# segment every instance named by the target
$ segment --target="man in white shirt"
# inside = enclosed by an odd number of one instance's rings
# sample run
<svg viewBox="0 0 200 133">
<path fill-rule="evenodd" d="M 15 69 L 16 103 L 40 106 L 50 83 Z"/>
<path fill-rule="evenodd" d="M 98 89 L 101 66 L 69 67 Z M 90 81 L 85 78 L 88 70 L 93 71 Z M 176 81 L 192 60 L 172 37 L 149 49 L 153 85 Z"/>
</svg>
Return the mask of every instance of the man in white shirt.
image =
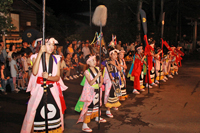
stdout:
<svg viewBox="0 0 200 133">
<path fill-rule="evenodd" d="M 89 46 L 89 43 L 86 43 L 85 47 L 82 48 L 82 50 L 84 58 L 86 58 L 84 57 L 88 55 L 91 54 L 90 50 L 88 46 Z"/>
</svg>

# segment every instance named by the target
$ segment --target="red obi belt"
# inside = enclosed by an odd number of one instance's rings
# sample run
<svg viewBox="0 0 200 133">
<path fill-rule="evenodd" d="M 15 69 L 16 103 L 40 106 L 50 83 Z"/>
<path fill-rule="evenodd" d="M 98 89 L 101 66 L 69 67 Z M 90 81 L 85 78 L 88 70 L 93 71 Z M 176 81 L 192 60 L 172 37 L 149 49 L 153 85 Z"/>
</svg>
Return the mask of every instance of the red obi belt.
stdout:
<svg viewBox="0 0 200 133">
<path fill-rule="evenodd" d="M 59 96 L 61 104 L 62 114 L 64 114 L 65 109 L 66 111 L 66 106 L 64 98 L 62 94 L 62 89 L 61 91 L 60 83 L 57 82 L 56 83 L 57 86 L 59 91 Z M 38 77 L 37 79 L 37 83 L 40 84 L 44 85 L 43 84 L 43 77 Z M 50 85 L 54 83 L 55 83 L 54 81 L 51 81 L 47 80 L 46 83 L 46 85 Z"/>
</svg>

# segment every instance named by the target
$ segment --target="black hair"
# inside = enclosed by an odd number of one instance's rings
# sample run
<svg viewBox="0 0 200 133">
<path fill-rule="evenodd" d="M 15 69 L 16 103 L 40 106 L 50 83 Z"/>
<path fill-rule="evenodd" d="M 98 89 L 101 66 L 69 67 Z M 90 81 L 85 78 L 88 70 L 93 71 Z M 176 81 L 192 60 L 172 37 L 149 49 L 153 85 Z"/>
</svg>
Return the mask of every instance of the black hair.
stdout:
<svg viewBox="0 0 200 133">
<path fill-rule="evenodd" d="M 0 70 L 2 66 L 5 65 L 4 63 L 0 61 Z"/>
<path fill-rule="evenodd" d="M 12 53 L 12 57 L 13 59 L 18 56 L 17 55 L 16 53 Z"/>
<path fill-rule="evenodd" d="M 69 54 L 70 53 L 66 53 L 66 58 Z"/>
<path fill-rule="evenodd" d="M 85 56 L 85 62 L 87 62 L 87 61 L 91 55 L 89 54 Z"/>
<path fill-rule="evenodd" d="M 21 56 L 24 56 L 25 52 L 23 51 L 21 51 Z"/>
<path fill-rule="evenodd" d="M 78 55 L 75 53 L 73 53 L 72 57 L 73 59 L 75 55 Z"/>
<path fill-rule="evenodd" d="M 79 52 L 79 56 L 83 55 L 83 52 Z"/>
<path fill-rule="evenodd" d="M 11 52 L 12 50 L 13 45 L 14 47 L 14 43 L 11 43 L 9 49 Z"/>
<path fill-rule="evenodd" d="M 99 56 L 96 56 L 96 60 L 97 62 L 101 59 L 100 58 Z"/>
</svg>

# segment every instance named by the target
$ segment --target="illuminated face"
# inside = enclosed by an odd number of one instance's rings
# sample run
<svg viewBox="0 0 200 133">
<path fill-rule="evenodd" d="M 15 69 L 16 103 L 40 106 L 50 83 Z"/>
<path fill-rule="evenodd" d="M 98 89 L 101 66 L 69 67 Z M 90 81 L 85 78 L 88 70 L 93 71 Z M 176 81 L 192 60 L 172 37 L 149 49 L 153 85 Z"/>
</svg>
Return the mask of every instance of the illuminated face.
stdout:
<svg viewBox="0 0 200 133">
<path fill-rule="evenodd" d="M 51 54 L 54 50 L 54 45 L 55 47 L 54 43 L 46 43 L 46 51 L 47 49 L 46 53 Z"/>
<path fill-rule="evenodd" d="M 91 67 L 95 67 L 96 65 L 96 58 L 91 59 L 93 60 L 88 61 L 88 65 Z"/>
<path fill-rule="evenodd" d="M 12 47 L 12 51 L 15 51 L 16 49 L 14 44 Z"/>
<path fill-rule="evenodd" d="M 124 57 L 124 53 L 122 52 L 120 53 L 119 54 L 119 59 L 123 59 Z"/>
<path fill-rule="evenodd" d="M 117 60 L 117 53 L 115 52 L 114 51 L 111 55 L 111 59 L 113 60 Z"/>
</svg>

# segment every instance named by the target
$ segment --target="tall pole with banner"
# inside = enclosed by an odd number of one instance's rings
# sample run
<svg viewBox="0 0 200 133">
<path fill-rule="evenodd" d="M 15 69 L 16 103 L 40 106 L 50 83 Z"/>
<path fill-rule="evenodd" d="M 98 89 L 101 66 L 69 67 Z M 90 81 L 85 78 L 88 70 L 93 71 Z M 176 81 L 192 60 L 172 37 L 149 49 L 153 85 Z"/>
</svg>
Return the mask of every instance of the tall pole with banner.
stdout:
<svg viewBox="0 0 200 133">
<path fill-rule="evenodd" d="M 140 13 L 142 21 L 143 28 L 144 34 L 145 49 L 145 51 L 148 51 L 146 49 L 149 49 L 149 46 L 147 38 L 147 25 L 146 14 L 144 10 L 140 9 Z M 148 75 L 149 77 L 148 72 L 148 68 L 149 70 L 148 65 L 148 55 L 146 56 L 146 60 L 147 66 L 146 65 L 147 70 L 146 68 L 146 73 L 148 85 L 148 95 L 150 93 L 149 86 L 149 80 Z M 148 54 L 149 53 L 145 53 L 147 54 Z"/>
<path fill-rule="evenodd" d="M 102 27 L 106 25 L 107 17 L 107 8 L 103 5 L 98 5 L 100 6 L 96 7 L 95 12 L 94 12 L 92 20 L 93 24 L 100 27 L 100 36 L 102 35 Z M 100 91 L 101 93 L 100 89 L 102 88 L 99 88 L 99 93 L 98 91 L 99 95 L 99 103 L 98 107 L 99 105 L 98 116 L 98 129 L 100 129 Z M 100 63 L 99 69 L 101 70 L 101 41 L 102 37 L 100 37 Z"/>
</svg>

